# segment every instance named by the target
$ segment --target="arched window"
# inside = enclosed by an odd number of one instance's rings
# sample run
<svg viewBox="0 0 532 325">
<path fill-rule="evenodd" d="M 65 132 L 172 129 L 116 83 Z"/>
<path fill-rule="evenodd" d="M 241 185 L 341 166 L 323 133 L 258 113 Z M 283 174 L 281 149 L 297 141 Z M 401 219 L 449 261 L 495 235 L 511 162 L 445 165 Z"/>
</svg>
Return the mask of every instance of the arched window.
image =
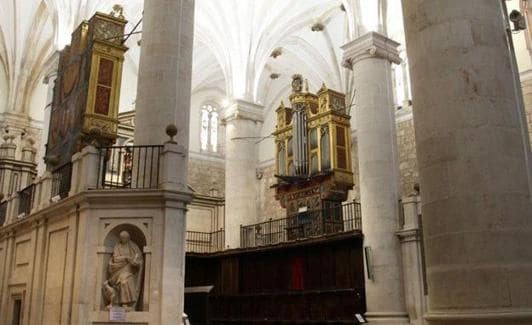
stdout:
<svg viewBox="0 0 532 325">
<path fill-rule="evenodd" d="M 207 104 L 202 106 L 201 111 L 201 150 L 209 152 L 217 152 L 218 148 L 218 113 L 215 107 L 209 104 Z"/>
<path fill-rule="evenodd" d="M 399 49 L 402 62 L 398 65 L 393 65 L 392 69 L 392 73 L 394 92 L 394 99 L 396 106 L 401 107 L 404 105 L 405 101 L 409 101 L 412 97 L 411 94 L 410 79 L 408 63 L 408 59 L 404 47 Z"/>
</svg>

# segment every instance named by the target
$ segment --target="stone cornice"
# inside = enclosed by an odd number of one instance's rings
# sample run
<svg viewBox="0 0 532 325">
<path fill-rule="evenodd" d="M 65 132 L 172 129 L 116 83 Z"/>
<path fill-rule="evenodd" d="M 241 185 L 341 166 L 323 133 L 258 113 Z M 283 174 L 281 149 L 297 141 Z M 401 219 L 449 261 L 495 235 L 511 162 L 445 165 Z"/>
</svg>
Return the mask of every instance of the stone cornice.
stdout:
<svg viewBox="0 0 532 325">
<path fill-rule="evenodd" d="M 4 237 L 21 230 L 29 229 L 37 223 L 41 225 L 46 223 L 51 219 L 59 219 L 67 217 L 73 214 L 77 210 L 78 206 L 80 211 L 87 209 L 109 209 L 110 207 L 118 209 L 150 209 L 171 208 L 175 209 L 186 210 L 186 205 L 192 201 L 194 196 L 192 192 L 184 191 L 176 191 L 156 189 L 144 189 L 130 190 L 87 190 L 61 200 L 22 218 L 0 227 L 0 238 Z"/>
<path fill-rule="evenodd" d="M 409 242 L 416 241 L 416 242 L 421 240 L 421 235 L 419 229 L 407 229 L 405 230 L 400 230 L 396 232 L 396 234 L 401 242 Z"/>
<path fill-rule="evenodd" d="M 520 74 L 520 78 L 521 82 L 523 82 L 527 81 L 532 80 L 532 69 L 528 69 L 530 70 L 521 71 Z"/>
<path fill-rule="evenodd" d="M 346 44 L 341 47 L 344 52 L 342 65 L 352 70 L 354 65 L 362 60 L 372 58 L 381 58 L 397 64 L 402 62 L 397 48 L 400 44 L 390 39 L 385 36 L 375 32 L 370 32 Z"/>
<path fill-rule="evenodd" d="M 250 102 L 243 100 L 239 99 L 234 101 L 231 105 L 224 109 L 223 114 L 222 113 L 224 122 L 239 119 L 244 119 L 251 120 L 257 122 L 264 122 L 263 111 L 264 107 L 260 105 Z"/>
</svg>

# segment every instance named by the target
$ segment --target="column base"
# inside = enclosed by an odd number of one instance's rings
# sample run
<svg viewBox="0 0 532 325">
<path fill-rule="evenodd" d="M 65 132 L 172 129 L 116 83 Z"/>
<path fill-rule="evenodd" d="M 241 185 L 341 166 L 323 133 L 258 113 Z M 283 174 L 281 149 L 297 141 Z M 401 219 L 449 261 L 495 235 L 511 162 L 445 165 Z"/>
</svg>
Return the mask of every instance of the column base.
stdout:
<svg viewBox="0 0 532 325">
<path fill-rule="evenodd" d="M 364 316 L 369 324 L 392 325 L 406 324 L 410 324 L 408 315 L 407 313 L 391 312 L 367 312 Z"/>
<path fill-rule="evenodd" d="M 453 313 L 449 312 L 447 313 L 429 312 L 424 317 L 430 325 L 500 325 L 532 325 L 532 309 L 525 309 L 527 310 L 503 311 L 491 311 L 464 313 Z"/>
</svg>

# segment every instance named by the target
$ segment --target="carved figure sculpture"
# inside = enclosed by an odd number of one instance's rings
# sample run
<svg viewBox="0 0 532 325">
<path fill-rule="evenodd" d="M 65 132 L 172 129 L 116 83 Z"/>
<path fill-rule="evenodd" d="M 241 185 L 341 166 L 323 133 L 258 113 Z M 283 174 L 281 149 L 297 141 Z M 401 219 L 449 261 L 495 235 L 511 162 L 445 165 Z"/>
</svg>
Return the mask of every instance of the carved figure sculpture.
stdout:
<svg viewBox="0 0 532 325">
<path fill-rule="evenodd" d="M 115 4 L 111 13 L 110 14 L 111 16 L 116 17 L 120 19 L 125 19 L 124 14 L 123 16 L 124 10 L 123 6 L 119 5 L 120 4 Z"/>
<path fill-rule="evenodd" d="M 294 93 L 300 93 L 303 89 L 303 79 L 301 75 L 300 74 L 296 74 L 292 76 L 292 89 Z"/>
<path fill-rule="evenodd" d="M 130 240 L 130 234 L 126 231 L 122 231 L 119 236 L 121 240 L 114 246 L 113 253 L 108 265 L 108 278 L 104 283 L 102 289 L 103 294 L 108 304 L 109 308 L 114 305 L 118 305 L 130 310 L 134 309 L 138 301 L 141 287 L 141 280 L 143 259 L 141 251 L 137 245 Z"/>
</svg>

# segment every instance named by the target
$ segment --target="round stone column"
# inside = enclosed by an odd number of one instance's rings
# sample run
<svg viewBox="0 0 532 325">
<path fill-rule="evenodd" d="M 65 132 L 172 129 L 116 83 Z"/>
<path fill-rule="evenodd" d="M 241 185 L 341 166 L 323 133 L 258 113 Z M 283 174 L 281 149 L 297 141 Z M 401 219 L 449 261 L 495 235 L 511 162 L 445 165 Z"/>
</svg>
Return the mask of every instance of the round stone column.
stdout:
<svg viewBox="0 0 532 325">
<path fill-rule="evenodd" d="M 408 317 L 405 307 L 401 266 L 400 244 L 395 232 L 399 229 L 398 219 L 399 207 L 399 175 L 395 117 L 393 101 L 391 63 L 401 63 L 397 49 L 399 44 L 375 32 L 371 32 L 343 46 L 344 54 L 344 64 L 353 70 L 356 93 L 355 104 L 356 130 L 358 145 L 362 226 L 368 268 L 365 283 L 367 310 L 366 317 L 370 323 L 387 324 L 408 324 Z"/>
<path fill-rule="evenodd" d="M 413 90 L 413 100 L 417 155 L 419 164 L 428 287 L 430 302 L 426 318 L 430 324 L 532 324 L 532 208 L 528 174 L 532 168 L 526 158 L 528 149 L 523 136 L 525 131 L 517 86 L 503 16 L 502 1 L 470 0 L 403 0 L 404 19 Z"/>
<path fill-rule="evenodd" d="M 262 112 L 263 107 L 247 101 L 238 100 L 226 109 L 223 115 L 226 126 L 225 165 L 225 244 L 230 248 L 240 248 L 240 226 L 252 224 L 257 222 L 257 183 L 256 172 L 258 157 L 258 147 L 256 143 L 260 133 L 261 125 L 263 121 Z"/>
<path fill-rule="evenodd" d="M 146 0 L 144 6 L 141 51 L 140 55 L 136 106 L 134 144 L 139 145 L 160 145 L 169 139 L 164 130 L 168 124 L 175 124 L 178 129 L 176 141 L 188 149 L 192 59 L 194 28 L 194 0 Z"/>
<path fill-rule="evenodd" d="M 135 145 L 161 145 L 168 140 L 165 130 L 167 125 L 176 124 L 178 131 L 176 140 L 180 144 L 179 150 L 183 157 L 173 170 L 175 174 L 164 173 L 164 181 L 171 179 L 179 181 L 182 193 L 176 196 L 175 190 L 168 196 L 172 198 L 161 204 L 162 218 L 162 232 L 153 235 L 158 237 L 158 241 L 153 243 L 155 249 L 153 261 L 158 261 L 151 268 L 151 272 L 159 278 L 160 287 L 154 287 L 150 293 L 150 312 L 159 313 L 158 324 L 180 324 L 184 307 L 185 240 L 186 228 L 186 205 L 191 198 L 186 194 L 189 130 L 194 12 L 194 0 L 145 0 L 144 5 L 142 41 L 139 68 L 134 141 Z M 164 158 L 173 153 L 167 151 L 165 146 L 165 154 L 161 157 L 166 163 L 173 160 Z M 138 161 L 147 161 L 141 157 Z M 156 168 L 151 171 L 158 172 Z"/>
</svg>

